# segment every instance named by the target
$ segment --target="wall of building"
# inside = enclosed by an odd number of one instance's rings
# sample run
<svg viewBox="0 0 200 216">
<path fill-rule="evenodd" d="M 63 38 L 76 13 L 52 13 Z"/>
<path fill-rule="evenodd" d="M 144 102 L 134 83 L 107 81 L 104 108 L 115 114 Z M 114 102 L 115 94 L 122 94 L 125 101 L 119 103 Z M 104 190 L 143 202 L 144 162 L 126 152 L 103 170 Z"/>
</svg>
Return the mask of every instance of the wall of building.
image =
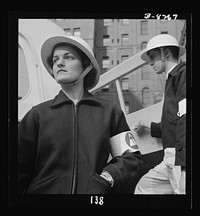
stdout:
<svg viewBox="0 0 200 216">
<path fill-rule="evenodd" d="M 67 36 L 68 35 L 75 35 L 79 36 L 84 39 L 88 42 L 92 49 L 94 49 L 94 19 L 50 19 L 50 20 L 58 25 L 63 29 L 65 30 Z"/>
<path fill-rule="evenodd" d="M 67 35 L 68 34 L 74 35 L 74 30 L 79 29 L 81 34 L 79 36 L 86 40 L 91 45 L 101 69 L 102 74 L 139 52 L 146 47 L 147 42 L 154 36 L 161 33 L 167 33 L 176 37 L 179 42 L 181 38 L 186 20 L 176 20 L 134 19 L 64 19 L 60 20 L 52 20 L 65 30 Z M 123 91 L 124 97 L 128 112 L 133 112 L 140 109 L 158 102 L 162 99 L 163 93 L 162 87 L 160 80 L 161 78 L 163 81 L 163 76 L 158 76 L 150 66 L 146 65 L 132 73 L 120 79 L 122 85 L 124 89 Z M 119 102 L 117 97 L 115 83 L 112 83 L 100 92 L 96 93 L 99 97 L 102 97 L 117 103 Z"/>
</svg>

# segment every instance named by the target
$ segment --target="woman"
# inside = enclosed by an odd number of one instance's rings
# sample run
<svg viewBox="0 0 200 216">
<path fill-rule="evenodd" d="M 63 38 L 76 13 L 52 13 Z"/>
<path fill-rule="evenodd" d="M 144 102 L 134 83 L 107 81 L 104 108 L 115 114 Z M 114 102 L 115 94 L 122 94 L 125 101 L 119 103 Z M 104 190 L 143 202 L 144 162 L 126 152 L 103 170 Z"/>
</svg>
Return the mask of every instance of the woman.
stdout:
<svg viewBox="0 0 200 216">
<path fill-rule="evenodd" d="M 47 70 L 57 83 L 61 84 L 61 89 L 58 95 L 54 99 L 35 106 L 28 112 L 19 124 L 19 149 L 18 180 L 20 193 L 51 194 L 100 194 L 123 193 L 125 186 L 131 182 L 137 174 L 141 163 L 141 156 L 136 144 L 130 138 L 130 129 L 121 110 L 109 102 L 95 97 L 87 91 L 95 86 L 99 80 L 100 70 L 97 62 L 91 49 L 87 43 L 80 38 L 72 36 L 68 37 L 57 36 L 47 39 L 42 46 L 41 53 L 42 60 Z M 109 155 L 112 150 L 113 158 L 108 162 Z M 130 193 L 133 188 L 130 184 Z M 121 144 L 123 147 L 123 152 L 121 149 Z"/>
</svg>

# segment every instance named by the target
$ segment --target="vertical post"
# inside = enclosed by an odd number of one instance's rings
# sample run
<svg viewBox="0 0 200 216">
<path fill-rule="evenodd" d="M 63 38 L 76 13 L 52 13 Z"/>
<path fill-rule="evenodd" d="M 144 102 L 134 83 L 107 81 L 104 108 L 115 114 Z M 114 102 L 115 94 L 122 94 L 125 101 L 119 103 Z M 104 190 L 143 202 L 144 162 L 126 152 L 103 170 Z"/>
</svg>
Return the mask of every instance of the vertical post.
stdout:
<svg viewBox="0 0 200 216">
<path fill-rule="evenodd" d="M 123 94 L 119 80 L 118 78 L 116 81 L 115 81 L 118 94 L 120 104 L 121 108 L 125 115 L 126 115 L 125 104 Z"/>
<path fill-rule="evenodd" d="M 164 95 L 165 89 L 166 79 L 166 75 L 164 72 L 163 74 L 159 74 L 159 82 L 160 82 L 163 93 Z"/>
</svg>

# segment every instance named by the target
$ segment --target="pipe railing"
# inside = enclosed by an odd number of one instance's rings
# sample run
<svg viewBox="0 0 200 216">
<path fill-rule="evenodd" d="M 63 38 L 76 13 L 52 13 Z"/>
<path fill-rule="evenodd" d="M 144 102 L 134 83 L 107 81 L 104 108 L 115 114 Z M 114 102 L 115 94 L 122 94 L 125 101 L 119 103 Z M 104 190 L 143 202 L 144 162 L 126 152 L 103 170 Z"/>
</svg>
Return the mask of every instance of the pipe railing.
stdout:
<svg viewBox="0 0 200 216">
<path fill-rule="evenodd" d="M 146 62 L 141 59 L 141 54 L 145 51 L 142 51 L 131 57 L 125 61 L 111 69 L 105 73 L 101 75 L 98 83 L 94 88 L 89 91 L 92 93 L 94 93 L 110 83 L 118 79 L 120 79 L 120 77 L 127 75 L 132 72 L 136 70 L 146 64 Z"/>
<path fill-rule="evenodd" d="M 146 64 L 148 64 L 146 62 L 141 59 L 141 54 L 145 51 L 142 51 L 128 59 L 100 76 L 100 79 L 98 83 L 94 88 L 89 91 L 92 93 L 94 93 L 98 91 L 104 87 L 105 86 L 114 81 L 116 85 L 120 106 L 123 112 L 126 114 L 125 107 L 123 92 L 120 83 L 120 79 L 121 77 L 129 74 Z"/>
</svg>

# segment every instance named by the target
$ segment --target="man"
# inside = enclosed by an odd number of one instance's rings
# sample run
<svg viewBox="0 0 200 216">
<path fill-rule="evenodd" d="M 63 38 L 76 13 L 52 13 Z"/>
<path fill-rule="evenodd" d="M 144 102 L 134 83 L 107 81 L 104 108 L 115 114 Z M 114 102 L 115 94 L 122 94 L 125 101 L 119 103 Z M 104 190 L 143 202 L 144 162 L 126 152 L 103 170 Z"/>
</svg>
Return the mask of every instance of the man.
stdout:
<svg viewBox="0 0 200 216">
<path fill-rule="evenodd" d="M 149 63 L 157 74 L 165 73 L 167 78 L 165 88 L 164 104 L 163 105 L 161 121 L 160 123 L 150 122 L 141 122 L 136 126 L 135 130 L 139 132 L 143 128 L 150 128 L 152 137 L 162 137 L 162 142 L 164 150 L 164 157 L 162 162 L 151 170 L 140 179 L 135 189 L 135 194 L 184 194 L 185 192 L 186 153 L 186 140 L 185 136 L 186 130 L 186 62 L 179 63 L 179 57 L 185 53 L 185 49 L 179 46 L 177 40 L 172 36 L 168 34 L 163 34 L 153 37 L 148 43 L 146 49 L 142 55 L 141 58 Z"/>
<path fill-rule="evenodd" d="M 41 51 L 41 57 L 44 65 L 49 73 L 61 87 L 59 94 L 53 99 L 42 103 L 33 107 L 25 116 L 19 124 L 19 136 L 18 179 L 19 193 L 36 194 L 100 194 L 123 193 L 126 185 L 130 183 L 137 174 L 141 163 L 141 156 L 136 144 L 132 141 L 127 139 L 131 133 L 123 112 L 110 102 L 95 97 L 87 91 L 95 86 L 99 79 L 100 71 L 99 66 L 89 45 L 81 38 L 73 36 L 69 37 L 58 36 L 47 39 L 42 46 Z M 108 162 L 110 152 L 114 157 Z"/>
</svg>

